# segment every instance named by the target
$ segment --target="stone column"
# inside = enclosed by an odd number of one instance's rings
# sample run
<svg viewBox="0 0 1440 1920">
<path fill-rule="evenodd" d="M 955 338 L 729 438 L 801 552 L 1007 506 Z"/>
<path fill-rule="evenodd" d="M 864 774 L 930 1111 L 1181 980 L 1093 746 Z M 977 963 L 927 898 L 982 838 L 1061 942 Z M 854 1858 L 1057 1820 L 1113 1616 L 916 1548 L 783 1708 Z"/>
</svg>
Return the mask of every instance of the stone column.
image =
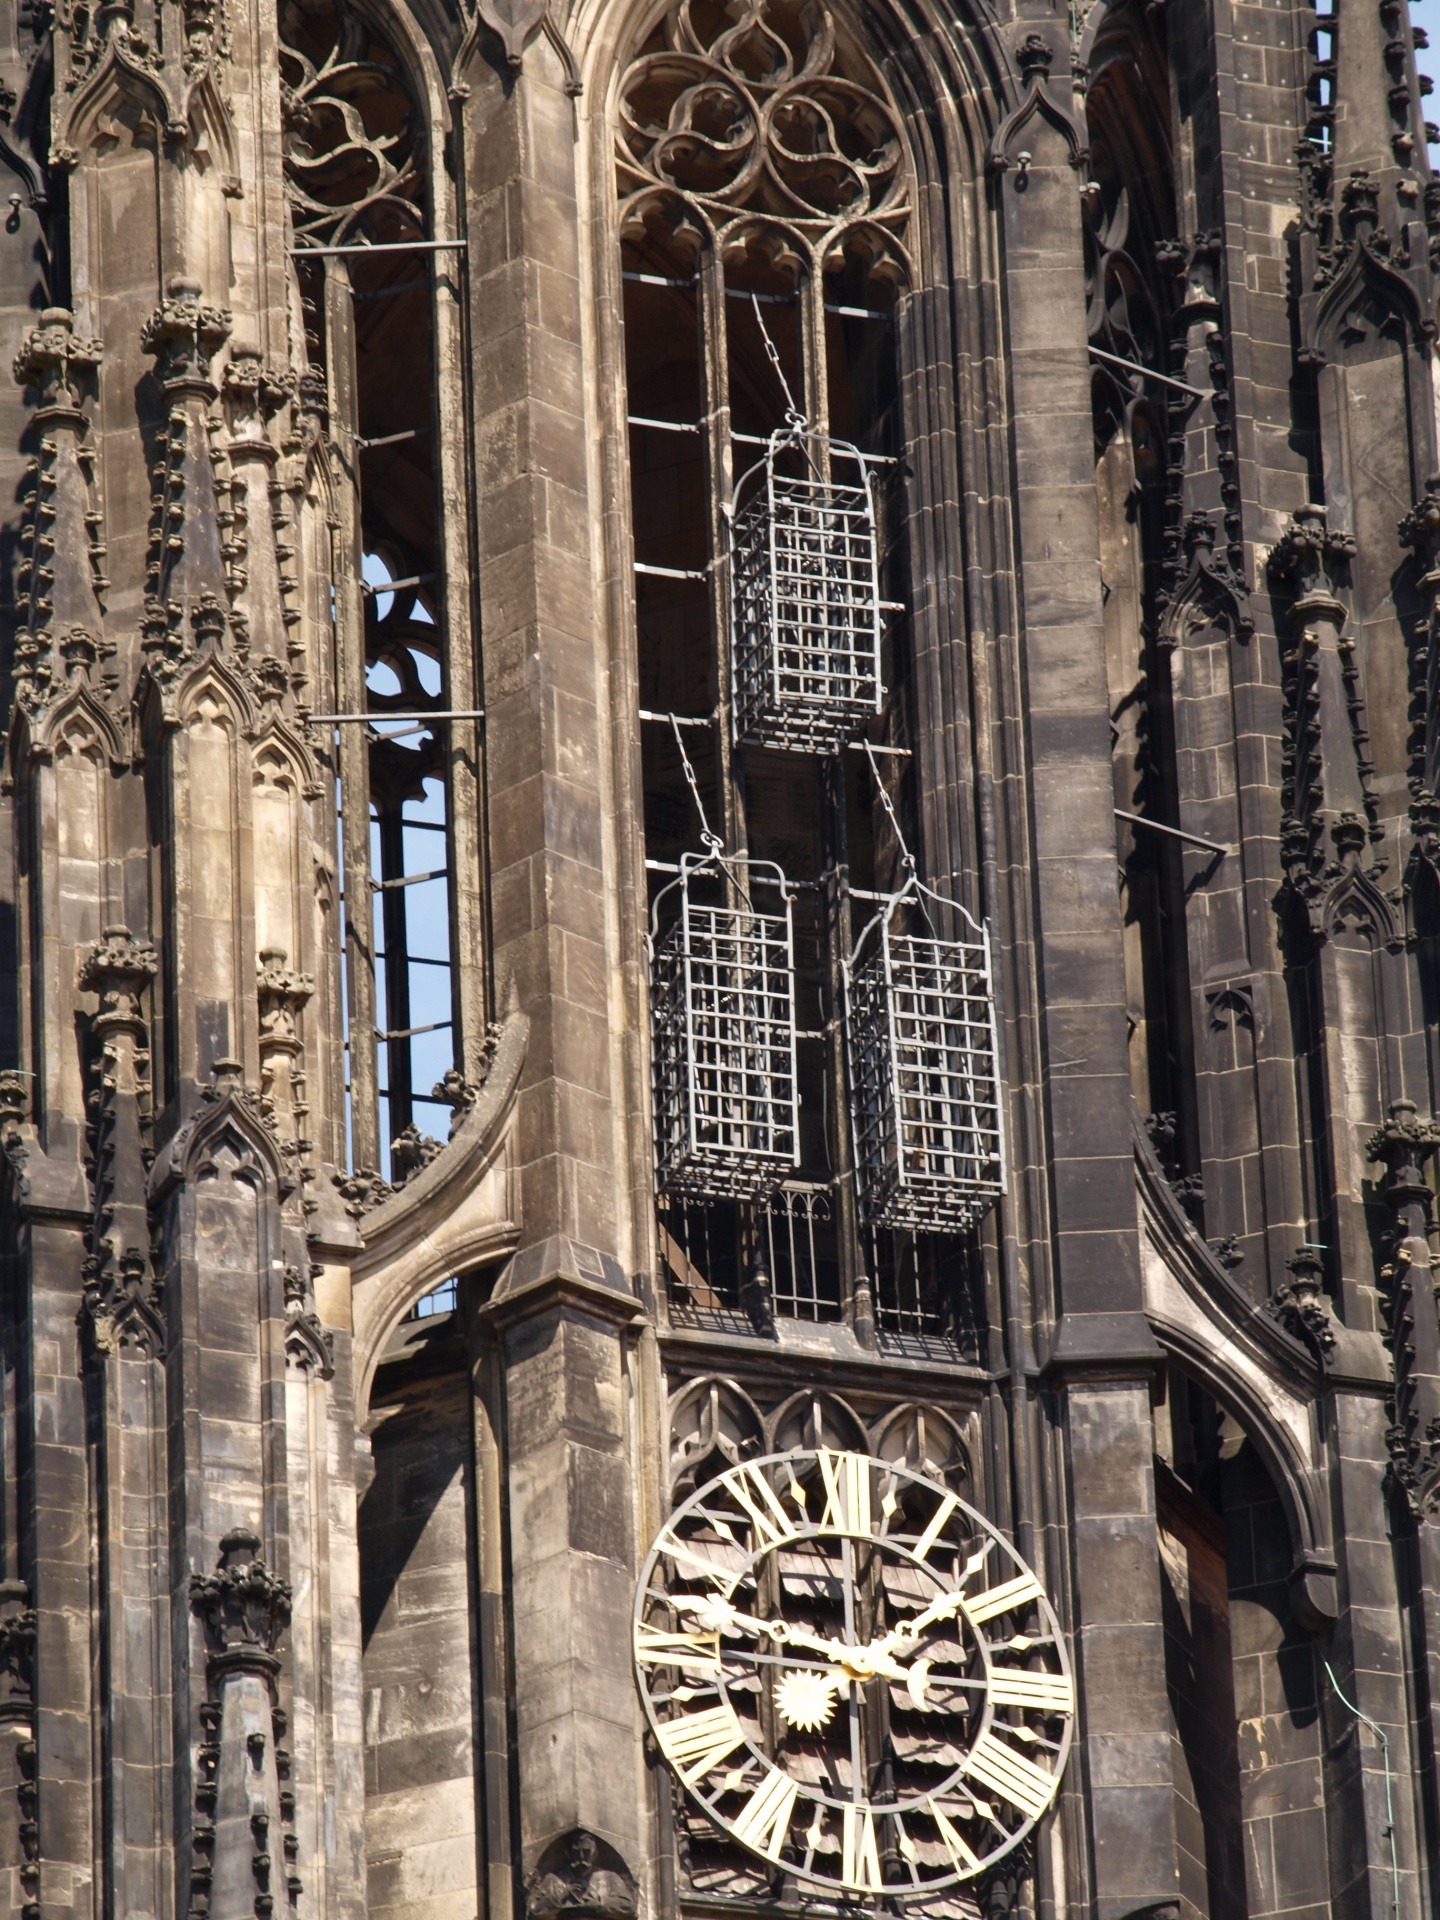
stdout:
<svg viewBox="0 0 1440 1920">
<path fill-rule="evenodd" d="M 1079 191 L 1084 139 L 1050 77 L 1056 51 L 1040 32 L 1028 32 L 1017 49 L 1025 95 L 993 140 L 990 159 L 1002 231 L 1024 668 L 1037 980 L 1049 1073 L 1044 1095 L 1058 1319 L 1049 1367 L 1062 1388 L 1073 1510 L 1071 1542 L 1077 1663 L 1081 1694 L 1080 1764 L 1087 1791 L 1090 1893 L 1097 1920 L 1153 1910 L 1176 1897 L 1169 1720 L 1161 1626 L 1148 1386 L 1161 1354 L 1143 1316 L 1133 1168 L 1122 954 Z"/>
</svg>

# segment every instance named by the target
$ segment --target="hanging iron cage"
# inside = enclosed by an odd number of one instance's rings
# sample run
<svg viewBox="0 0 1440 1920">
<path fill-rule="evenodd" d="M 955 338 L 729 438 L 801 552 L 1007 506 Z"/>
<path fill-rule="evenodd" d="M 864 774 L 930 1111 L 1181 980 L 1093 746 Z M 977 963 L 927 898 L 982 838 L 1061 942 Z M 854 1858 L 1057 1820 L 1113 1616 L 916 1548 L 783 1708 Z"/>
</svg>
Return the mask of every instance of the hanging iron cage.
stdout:
<svg viewBox="0 0 1440 1920">
<path fill-rule="evenodd" d="M 713 851 L 682 856 L 679 874 L 655 898 L 647 944 L 651 985 L 653 1080 L 657 1188 L 666 1194 L 753 1200 L 773 1190 L 798 1164 L 798 1133 L 793 939 L 790 890 L 780 869 L 771 863 L 728 860 Z"/>
<path fill-rule="evenodd" d="M 870 1225 L 914 1231 L 964 1231 L 982 1217 L 1004 1189 L 1004 1148 L 988 931 L 955 903 L 945 902 L 913 878 L 863 928 L 845 970 L 855 1156 L 860 1207 Z M 926 896 L 956 916 L 966 935 L 959 940 L 938 938 L 929 914 Z"/>
<path fill-rule="evenodd" d="M 854 447 L 793 424 L 769 437 L 764 458 L 745 473 L 736 487 L 732 531 L 732 700 L 735 737 L 741 742 L 807 752 L 833 752 L 880 710 L 881 699 L 881 619 L 875 504 L 866 464 Z"/>
</svg>

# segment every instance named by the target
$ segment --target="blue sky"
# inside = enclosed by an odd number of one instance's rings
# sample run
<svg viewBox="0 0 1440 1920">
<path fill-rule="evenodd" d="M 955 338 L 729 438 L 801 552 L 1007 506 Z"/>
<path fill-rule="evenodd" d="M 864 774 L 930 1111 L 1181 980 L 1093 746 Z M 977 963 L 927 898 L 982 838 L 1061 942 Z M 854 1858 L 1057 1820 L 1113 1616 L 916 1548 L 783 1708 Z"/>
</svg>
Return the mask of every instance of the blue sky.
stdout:
<svg viewBox="0 0 1440 1920">
<path fill-rule="evenodd" d="M 1430 48 L 1418 55 L 1420 71 L 1428 73 L 1440 83 L 1440 0 L 1411 0 L 1411 25 L 1423 28 L 1429 36 Z M 1440 90 L 1424 102 L 1426 118 L 1440 124 Z M 1430 150 L 1432 167 L 1440 172 L 1440 147 L 1432 146 Z"/>
</svg>

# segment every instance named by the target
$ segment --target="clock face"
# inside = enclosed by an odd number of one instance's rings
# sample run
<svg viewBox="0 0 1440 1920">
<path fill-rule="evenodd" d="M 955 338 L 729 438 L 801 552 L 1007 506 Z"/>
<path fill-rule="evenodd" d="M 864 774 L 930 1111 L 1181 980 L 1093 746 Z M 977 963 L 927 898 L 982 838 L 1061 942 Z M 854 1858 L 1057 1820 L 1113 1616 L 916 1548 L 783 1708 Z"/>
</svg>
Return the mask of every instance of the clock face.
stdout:
<svg viewBox="0 0 1440 1920">
<path fill-rule="evenodd" d="M 700 1489 L 673 1513 L 647 1558 L 637 1595 L 633 1638 L 637 1673 L 654 1737 L 669 1767 L 708 1816 L 751 1852 L 805 1883 L 838 1891 L 900 1895 L 937 1891 L 991 1867 L 1029 1832 L 1057 1793 L 1071 1738 L 1074 1688 L 1059 1624 L 1035 1577 L 993 1525 L 944 1486 L 899 1464 L 819 1447 L 738 1464 Z"/>
</svg>

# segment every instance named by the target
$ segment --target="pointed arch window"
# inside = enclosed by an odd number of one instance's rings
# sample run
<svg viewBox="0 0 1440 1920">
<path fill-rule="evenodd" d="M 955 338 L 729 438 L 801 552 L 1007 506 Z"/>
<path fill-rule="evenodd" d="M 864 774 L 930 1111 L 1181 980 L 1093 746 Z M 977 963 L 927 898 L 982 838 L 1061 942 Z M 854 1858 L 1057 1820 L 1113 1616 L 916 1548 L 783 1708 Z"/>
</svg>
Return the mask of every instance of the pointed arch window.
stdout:
<svg viewBox="0 0 1440 1920">
<path fill-rule="evenodd" d="M 430 164 L 436 145 L 416 78 L 375 28 L 339 0 L 283 0 L 279 28 L 293 259 L 310 362 L 323 381 L 328 423 L 332 678 L 317 694 L 317 721 L 332 731 L 337 772 L 337 842 L 345 905 L 344 986 L 349 1164 L 397 1182 L 431 1155 L 485 1044 L 483 945 L 479 931 L 480 868 L 478 736 L 480 695 L 466 529 L 459 344 L 464 253 L 445 175 Z"/>
<path fill-rule="evenodd" d="M 898 115 L 864 49 L 836 16 L 802 0 L 750 0 L 740 8 L 681 0 L 655 19 L 622 78 L 617 139 L 646 849 L 654 911 L 650 946 L 671 990 L 656 1036 L 659 1253 L 675 1314 L 842 1318 L 918 1335 L 955 1331 L 955 1301 L 968 1290 L 967 1243 L 869 1222 L 857 1191 L 844 1028 L 844 966 L 875 897 L 901 889 L 905 838 L 916 844 L 913 696 L 899 342 L 913 279 L 911 178 Z M 693 1090 L 674 1072 L 676 917 L 704 880 L 711 919 L 779 926 L 775 873 L 784 876 L 793 966 L 794 1055 L 772 1113 L 754 1094 L 768 1070 L 748 1059 L 775 1056 L 774 938 L 752 957 L 740 942 L 696 969 L 714 1003 L 702 1009 L 706 1054 Z M 713 1161 L 746 1154 L 746 1128 L 720 1129 L 682 1166 L 683 1129 L 734 1109 L 727 1088 L 739 1074 L 750 1120 L 790 1161 L 777 1183 Z M 694 857 L 706 831 L 713 862 L 698 880 Z"/>
</svg>

